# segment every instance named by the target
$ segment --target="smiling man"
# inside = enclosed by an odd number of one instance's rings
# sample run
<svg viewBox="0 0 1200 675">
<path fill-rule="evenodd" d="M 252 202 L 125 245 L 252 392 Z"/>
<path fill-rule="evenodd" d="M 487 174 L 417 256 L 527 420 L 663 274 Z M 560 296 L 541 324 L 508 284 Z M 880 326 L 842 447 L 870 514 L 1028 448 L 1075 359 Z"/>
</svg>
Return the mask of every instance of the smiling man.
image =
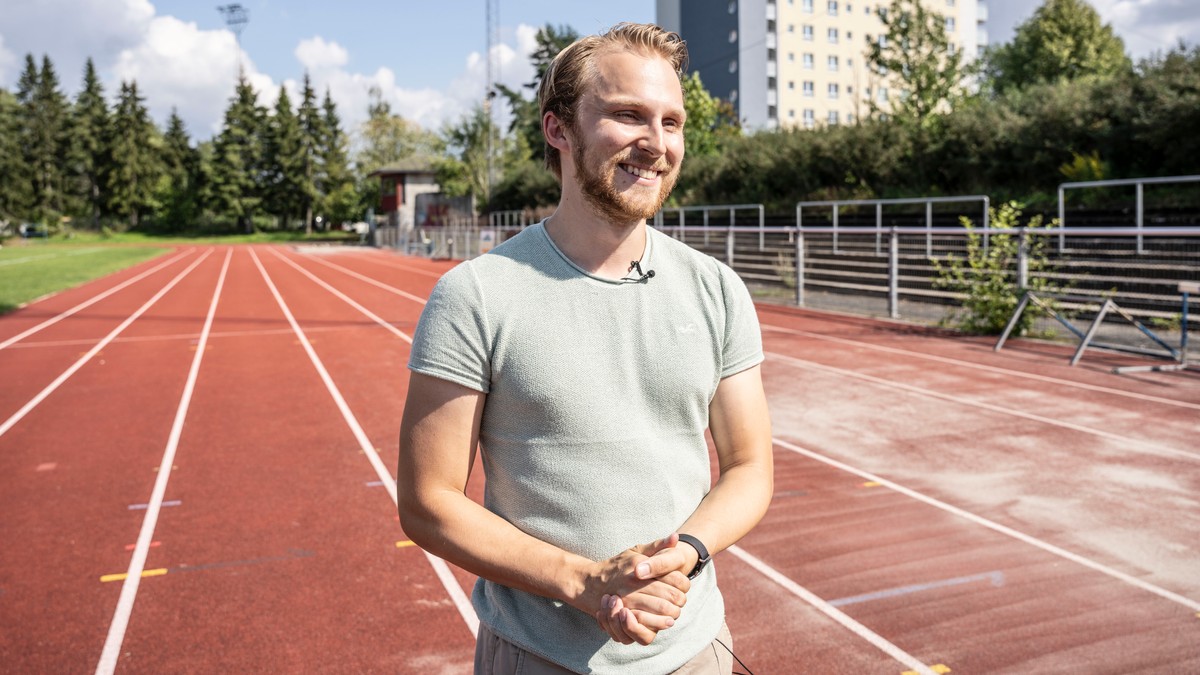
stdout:
<svg viewBox="0 0 1200 675">
<path fill-rule="evenodd" d="M 646 226 L 673 188 L 683 159 L 685 116 L 680 79 L 687 52 L 679 36 L 651 25 L 621 24 L 602 35 L 585 37 L 564 50 L 548 69 L 538 90 L 548 166 L 560 180 L 563 195 L 554 214 L 481 257 L 455 267 L 439 281 L 420 319 L 409 364 L 412 373 L 401 431 L 398 481 L 402 526 L 416 544 L 480 576 L 471 599 L 480 619 L 475 673 L 730 673 L 733 648 L 711 557 L 744 536 L 764 515 L 773 490 L 770 425 L 759 370 L 763 358 L 759 326 L 748 291 L 731 269 Z M 465 495 L 478 448 L 486 478 L 483 506 Z M 719 479 L 712 485 L 706 431 L 710 431 L 719 464 Z"/>
</svg>

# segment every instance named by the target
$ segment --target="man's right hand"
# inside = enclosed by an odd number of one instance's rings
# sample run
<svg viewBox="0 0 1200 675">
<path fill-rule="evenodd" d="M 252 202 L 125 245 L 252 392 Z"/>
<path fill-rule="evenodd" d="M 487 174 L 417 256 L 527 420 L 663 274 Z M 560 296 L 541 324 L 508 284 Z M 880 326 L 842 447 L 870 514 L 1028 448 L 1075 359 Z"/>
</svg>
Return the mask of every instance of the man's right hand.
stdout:
<svg viewBox="0 0 1200 675">
<path fill-rule="evenodd" d="M 665 538 L 629 549 L 614 557 L 596 564 L 596 568 L 589 576 L 584 594 L 585 604 L 594 608 L 593 614 L 601 628 L 615 640 L 624 644 L 636 643 L 649 645 L 659 632 L 673 625 L 686 601 L 691 584 L 683 570 L 688 565 L 686 552 L 677 548 L 678 536 L 673 534 Z"/>
</svg>

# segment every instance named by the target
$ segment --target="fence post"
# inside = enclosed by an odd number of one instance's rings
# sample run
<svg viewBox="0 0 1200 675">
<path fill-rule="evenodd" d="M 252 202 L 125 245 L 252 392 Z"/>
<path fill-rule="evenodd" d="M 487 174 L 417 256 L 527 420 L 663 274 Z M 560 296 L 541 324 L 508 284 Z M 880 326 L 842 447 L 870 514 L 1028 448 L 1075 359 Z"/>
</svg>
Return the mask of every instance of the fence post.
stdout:
<svg viewBox="0 0 1200 675">
<path fill-rule="evenodd" d="M 758 205 L 759 217 L 759 252 L 763 252 L 765 249 L 765 213 L 763 205 Z"/>
<path fill-rule="evenodd" d="M 1136 226 L 1138 231 L 1136 239 L 1137 247 L 1137 252 L 1139 255 L 1144 253 L 1142 232 L 1144 220 L 1144 184 L 1139 181 L 1136 185 Z"/>
<path fill-rule="evenodd" d="M 898 252 L 899 247 L 898 243 L 899 237 L 896 227 L 890 228 L 889 247 L 889 292 L 888 296 L 889 316 L 893 319 L 898 319 L 900 316 L 898 304 L 899 271 Z"/>
<path fill-rule="evenodd" d="M 1020 227 L 1018 235 L 1018 289 L 1024 290 L 1028 287 L 1029 259 L 1028 235 L 1026 227 Z"/>
<path fill-rule="evenodd" d="M 932 201 L 926 201 L 926 253 L 927 257 L 932 257 L 931 230 L 932 232 Z"/>
<path fill-rule="evenodd" d="M 798 307 L 804 307 L 804 249 L 803 232 L 798 224 L 796 231 L 795 242 L 795 261 L 794 268 L 795 272 L 796 302 Z"/>
<path fill-rule="evenodd" d="M 882 202 L 876 202 L 876 255 L 880 254 L 881 250 L 882 211 Z"/>
<path fill-rule="evenodd" d="M 726 263 L 731 269 L 734 264 L 734 239 L 735 235 L 734 230 L 733 215 L 733 211 L 731 208 L 730 215 L 730 224 L 727 232 L 726 245 Z"/>
<path fill-rule="evenodd" d="M 838 245 L 839 210 L 839 205 L 835 203 L 833 206 L 833 231 L 832 244 L 833 252 L 835 255 L 839 254 Z"/>
</svg>

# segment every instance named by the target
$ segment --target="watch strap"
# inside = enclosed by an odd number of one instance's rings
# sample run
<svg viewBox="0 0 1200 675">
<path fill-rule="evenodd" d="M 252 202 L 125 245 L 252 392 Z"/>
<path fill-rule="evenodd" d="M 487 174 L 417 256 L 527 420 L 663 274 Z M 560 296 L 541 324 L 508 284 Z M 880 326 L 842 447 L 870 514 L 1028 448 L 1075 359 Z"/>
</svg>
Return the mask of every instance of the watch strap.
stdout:
<svg viewBox="0 0 1200 675">
<path fill-rule="evenodd" d="M 694 548 L 699 555 L 697 562 L 695 566 L 688 575 L 688 579 L 693 579 L 700 574 L 703 569 L 709 562 L 711 557 L 707 549 L 699 539 L 691 535 L 682 533 L 678 535 L 680 542 L 686 543 Z"/>
</svg>

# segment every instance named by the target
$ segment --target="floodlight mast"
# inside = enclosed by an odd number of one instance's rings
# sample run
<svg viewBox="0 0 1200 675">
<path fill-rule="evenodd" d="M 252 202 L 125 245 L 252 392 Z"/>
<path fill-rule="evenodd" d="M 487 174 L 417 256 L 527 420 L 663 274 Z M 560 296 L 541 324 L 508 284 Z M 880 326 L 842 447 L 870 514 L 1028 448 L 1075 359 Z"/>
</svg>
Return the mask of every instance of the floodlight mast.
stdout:
<svg viewBox="0 0 1200 675">
<path fill-rule="evenodd" d="M 235 34 L 235 43 L 238 47 L 237 61 L 239 78 L 241 77 L 242 69 L 240 54 L 240 35 L 244 27 L 249 22 L 248 9 L 239 4 L 229 4 L 216 7 L 222 15 L 228 28 Z"/>
<path fill-rule="evenodd" d="M 499 40 L 499 0 L 485 0 L 486 14 L 487 47 L 485 56 L 486 74 L 484 109 L 487 120 L 486 124 L 487 142 L 486 146 L 487 158 L 487 196 L 490 201 L 494 175 L 494 123 L 493 100 L 497 94 L 495 90 L 495 81 L 499 75 L 499 64 L 494 62 L 494 47 L 498 46 Z"/>
</svg>

